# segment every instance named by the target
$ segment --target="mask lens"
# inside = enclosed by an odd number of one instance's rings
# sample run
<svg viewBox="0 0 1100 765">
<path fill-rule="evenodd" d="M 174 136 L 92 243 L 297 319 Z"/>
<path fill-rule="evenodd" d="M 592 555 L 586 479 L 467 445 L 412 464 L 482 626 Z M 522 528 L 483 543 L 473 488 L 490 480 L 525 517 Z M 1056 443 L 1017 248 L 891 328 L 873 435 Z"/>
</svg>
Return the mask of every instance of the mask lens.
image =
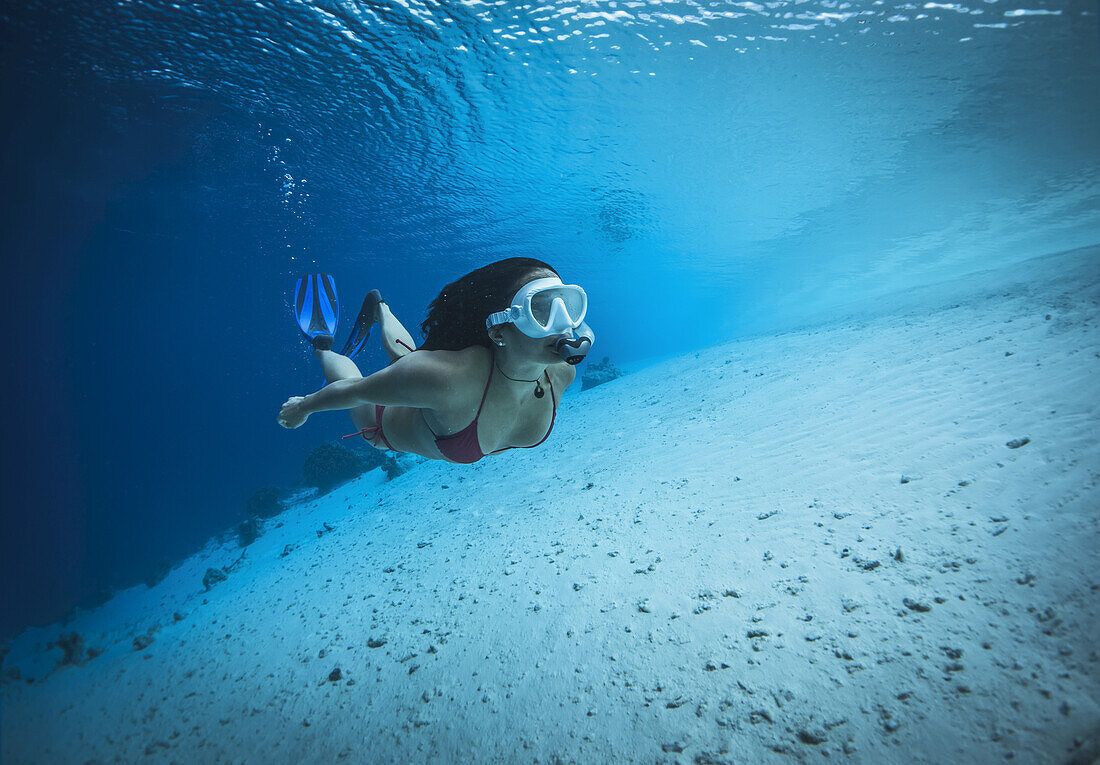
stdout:
<svg viewBox="0 0 1100 765">
<path fill-rule="evenodd" d="M 558 298 L 562 299 L 570 318 L 574 322 L 578 321 L 581 317 L 584 306 L 584 299 L 581 293 L 574 289 L 556 289 L 552 288 L 537 292 L 531 298 L 531 313 L 533 318 L 544 327 L 548 326 L 553 301 Z"/>
</svg>

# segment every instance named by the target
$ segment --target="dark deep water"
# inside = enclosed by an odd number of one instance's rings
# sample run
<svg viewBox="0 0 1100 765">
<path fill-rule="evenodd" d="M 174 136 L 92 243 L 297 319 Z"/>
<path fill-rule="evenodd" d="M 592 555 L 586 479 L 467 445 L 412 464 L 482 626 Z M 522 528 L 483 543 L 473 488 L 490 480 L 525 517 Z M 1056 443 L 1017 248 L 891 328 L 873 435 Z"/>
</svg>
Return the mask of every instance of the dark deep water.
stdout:
<svg viewBox="0 0 1100 765">
<path fill-rule="evenodd" d="M 848 10 L 823 2 L 793 6 L 682 3 L 601 5 L 594 16 L 561 6 L 551 15 L 526 6 L 243 5 L 216 9 L 156 3 L 113 5 L 32 3 L 3 13 L 3 250 L 8 284 L 10 370 L 4 377 L 3 637 L 132 584 L 243 518 L 246 497 L 263 485 L 292 486 L 309 448 L 348 431 L 346 418 L 318 417 L 304 430 L 287 434 L 273 420 L 281 401 L 317 386 L 317 374 L 289 315 L 288 300 L 296 274 L 323 268 L 339 279 L 345 332 L 364 291 L 377 286 L 411 330 L 443 283 L 489 260 L 512 255 L 543 257 L 588 288 L 602 355 L 629 366 L 792 322 L 850 301 L 1100 239 L 1100 155 L 1096 4 L 1052 2 L 1025 14 L 1002 3 L 933 8 L 865 3 Z M 366 372 L 383 364 L 375 342 L 360 364 Z M 520 45 L 539 31 L 545 43 Z"/>
<path fill-rule="evenodd" d="M 8 490 L 3 556 L 7 583 L 4 631 L 56 616 L 69 604 L 94 597 L 100 588 L 127 584 L 165 559 L 183 554 L 238 513 L 250 488 L 238 476 L 291 468 L 296 455 L 264 453 L 263 441 L 243 427 L 228 425 L 251 400 L 255 417 L 263 409 L 254 388 L 277 380 L 263 371 L 277 351 L 277 335 L 244 327 L 285 318 L 278 296 L 281 285 L 258 283 L 255 265 L 264 233 L 248 213 L 249 200 L 217 193 L 227 172 L 264 190 L 262 160 L 250 169 L 247 151 L 224 126 L 224 110 L 207 101 L 169 109 L 146 91 L 106 85 L 91 78 L 72 81 L 42 76 L 5 82 L 4 113 L 22 118 L 6 122 L 4 143 L 7 273 L 21 320 L 11 339 L 19 370 L 4 378 L 5 400 L 12 403 L 4 483 Z"/>
</svg>

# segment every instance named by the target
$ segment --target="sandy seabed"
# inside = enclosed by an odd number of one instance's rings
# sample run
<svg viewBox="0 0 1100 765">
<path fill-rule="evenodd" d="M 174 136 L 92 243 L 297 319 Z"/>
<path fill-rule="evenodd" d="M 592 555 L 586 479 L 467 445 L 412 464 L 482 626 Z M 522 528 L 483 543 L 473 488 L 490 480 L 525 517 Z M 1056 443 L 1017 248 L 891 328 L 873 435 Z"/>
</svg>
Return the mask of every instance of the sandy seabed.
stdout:
<svg viewBox="0 0 1100 765">
<path fill-rule="evenodd" d="M 193 763 L 309 762 L 746 763 L 831 759 L 847 762 L 1094 762 L 1100 742 L 1100 417 L 1100 248 L 1088 248 L 929 290 L 892 313 L 855 312 L 813 327 L 729 343 L 659 363 L 563 401 L 551 439 L 534 451 L 515 450 L 468 467 L 424 461 L 390 483 L 371 473 L 324 496 L 295 503 L 244 551 L 232 540 L 213 542 L 152 588 L 136 587 L 66 624 L 26 630 L 11 646 L 3 688 L 0 754 L 4 763 L 164 762 Z M 77 665 L 58 665 L 57 635 L 75 630 L 101 655 Z M 202 576 L 210 566 L 228 569 L 228 578 L 203 591 Z"/>
</svg>

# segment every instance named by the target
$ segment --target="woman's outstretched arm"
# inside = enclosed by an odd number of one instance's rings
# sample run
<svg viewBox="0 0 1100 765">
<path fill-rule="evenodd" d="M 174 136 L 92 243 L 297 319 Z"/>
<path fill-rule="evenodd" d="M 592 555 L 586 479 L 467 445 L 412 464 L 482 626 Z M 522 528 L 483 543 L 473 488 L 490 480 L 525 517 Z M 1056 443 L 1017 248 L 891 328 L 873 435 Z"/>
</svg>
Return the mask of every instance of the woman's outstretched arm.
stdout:
<svg viewBox="0 0 1100 765">
<path fill-rule="evenodd" d="M 435 409 L 450 395 L 454 369 L 442 359 L 439 352 L 421 351 L 407 354 L 386 367 L 366 377 L 338 380 L 307 396 L 290 398 L 283 406 L 278 417 L 278 423 L 288 428 L 296 428 L 303 424 L 310 414 L 317 412 L 352 408 L 367 403 Z"/>
</svg>

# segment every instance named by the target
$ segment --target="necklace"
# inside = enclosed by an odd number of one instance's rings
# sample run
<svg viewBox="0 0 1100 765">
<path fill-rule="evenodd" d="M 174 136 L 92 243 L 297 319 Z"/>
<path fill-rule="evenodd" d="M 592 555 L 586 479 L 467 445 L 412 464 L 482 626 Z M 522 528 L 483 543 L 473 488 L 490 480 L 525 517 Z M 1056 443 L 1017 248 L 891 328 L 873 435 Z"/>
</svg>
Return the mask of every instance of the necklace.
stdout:
<svg viewBox="0 0 1100 765">
<path fill-rule="evenodd" d="M 504 373 L 497 362 L 496 366 L 503 376 L 510 380 L 520 382 L 526 382 L 530 383 L 533 382 L 537 385 L 534 391 L 534 396 L 541 399 L 544 395 L 544 390 L 541 385 L 541 377 L 534 380 L 525 380 L 513 378 Z"/>
</svg>

